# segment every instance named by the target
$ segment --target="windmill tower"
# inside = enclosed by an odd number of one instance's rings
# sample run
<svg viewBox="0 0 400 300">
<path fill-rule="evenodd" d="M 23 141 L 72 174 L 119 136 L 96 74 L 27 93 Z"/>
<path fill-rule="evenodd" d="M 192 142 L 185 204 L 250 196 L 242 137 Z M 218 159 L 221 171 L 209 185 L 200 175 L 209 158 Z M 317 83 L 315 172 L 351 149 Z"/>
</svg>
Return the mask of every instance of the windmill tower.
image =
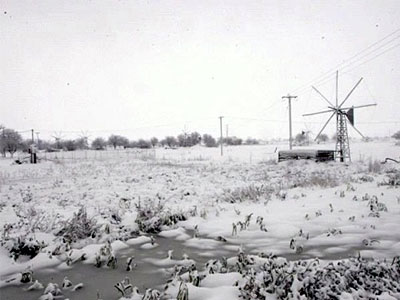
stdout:
<svg viewBox="0 0 400 300">
<path fill-rule="evenodd" d="M 91 135 L 89 135 L 88 131 L 81 131 L 81 134 L 80 132 L 79 137 L 83 140 L 84 144 L 84 147 L 87 148 L 89 147 L 89 137 L 90 139 Z"/>
<path fill-rule="evenodd" d="M 61 147 L 61 141 L 64 137 L 63 133 L 62 132 L 62 131 L 58 132 L 53 132 L 55 133 L 51 136 L 55 139 L 57 149 L 60 149 Z"/>
<path fill-rule="evenodd" d="M 318 89 L 313 86 L 312 87 L 329 105 L 327 110 L 317 112 L 313 113 L 304 114 L 303 116 L 308 116 L 328 113 L 332 113 L 314 140 L 317 140 L 320 135 L 334 116 L 336 116 L 336 157 L 340 162 L 351 161 L 350 149 L 348 136 L 347 121 L 348 120 L 357 133 L 364 137 L 360 131 L 354 127 L 354 109 L 372 106 L 374 106 L 377 104 L 370 104 L 348 107 L 343 107 L 343 105 L 349 98 L 354 91 L 364 78 L 360 78 L 360 79 L 350 91 L 347 95 L 342 102 L 339 103 L 338 94 L 338 70 L 336 73 L 336 90 L 335 105 L 330 102 Z"/>
</svg>

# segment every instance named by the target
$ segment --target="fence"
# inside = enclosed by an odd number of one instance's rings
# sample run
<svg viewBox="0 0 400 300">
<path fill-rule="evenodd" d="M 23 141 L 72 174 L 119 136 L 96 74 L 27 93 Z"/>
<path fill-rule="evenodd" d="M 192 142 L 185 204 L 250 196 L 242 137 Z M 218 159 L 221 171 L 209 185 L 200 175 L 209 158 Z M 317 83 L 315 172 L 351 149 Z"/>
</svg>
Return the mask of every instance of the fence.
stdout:
<svg viewBox="0 0 400 300">
<path fill-rule="evenodd" d="M 83 150 L 69 151 L 47 152 L 38 152 L 37 155 L 38 159 L 44 161 L 48 160 L 49 161 L 72 162 L 75 161 L 99 161 L 113 159 L 155 159 L 156 155 L 155 149 L 116 149 L 114 150 Z M 22 160 L 28 158 L 30 154 L 24 153 L 19 153 L 13 158 Z"/>
</svg>

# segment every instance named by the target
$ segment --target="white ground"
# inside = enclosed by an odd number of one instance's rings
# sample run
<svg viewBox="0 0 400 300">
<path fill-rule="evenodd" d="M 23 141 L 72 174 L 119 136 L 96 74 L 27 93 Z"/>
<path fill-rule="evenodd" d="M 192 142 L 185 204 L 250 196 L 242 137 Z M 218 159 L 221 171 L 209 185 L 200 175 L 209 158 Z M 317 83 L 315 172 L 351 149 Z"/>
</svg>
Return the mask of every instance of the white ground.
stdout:
<svg viewBox="0 0 400 300">
<path fill-rule="evenodd" d="M 218 150 L 199 147 L 188 149 L 158 149 L 154 152 L 113 152 L 114 154 L 94 152 L 75 153 L 74 158 L 58 153 L 59 162 L 48 161 L 35 165 L 12 165 L 10 160 L 0 159 L 0 230 L 4 244 L 0 249 L 0 275 L 2 279 L 1 285 L 5 285 L 6 278 L 29 267 L 34 269 L 54 264 L 54 259 L 49 258 L 47 252 L 61 242 L 54 234 L 64 221 L 69 219 L 83 206 L 87 208 L 88 215 L 96 220 L 98 224 L 109 224 L 113 213 L 122 217 L 121 225 L 132 230 L 137 229 L 135 204 L 151 201 L 164 204 L 169 211 L 191 214 L 189 219 L 163 231 L 161 235 L 176 239 L 206 255 L 218 249 L 236 249 L 240 247 L 251 253 L 266 252 L 284 256 L 290 259 L 305 259 L 317 257 L 327 260 L 335 260 L 357 255 L 374 258 L 392 258 L 400 253 L 400 189 L 377 184 L 386 181 L 391 170 L 399 170 L 399 166 L 393 163 L 378 165 L 372 173 L 370 162 L 381 161 L 388 157 L 399 159 L 400 148 L 391 142 L 379 142 L 363 143 L 352 143 L 353 163 L 348 165 L 336 163 L 319 164 L 309 161 L 287 162 L 276 164 L 276 150 L 282 149 L 285 145 L 227 147 L 222 158 Z M 238 290 L 231 285 L 236 279 L 234 274 L 222 276 L 206 277 L 199 289 L 189 285 L 190 299 L 219 299 L 220 293 L 229 293 L 229 299 L 238 298 Z M 13 224 L 8 237 L 15 240 L 19 236 L 31 237 L 48 245 L 35 259 L 13 261 L 9 256 L 10 243 L 4 242 L 5 224 Z M 74 254 L 86 252 L 94 260 L 94 254 L 100 247 L 91 244 L 103 244 L 108 239 L 118 239 L 121 234 L 112 223 L 110 232 L 94 239 L 89 238 L 73 245 L 74 248 L 87 247 Z M 370 200 L 376 197 L 378 202 L 386 205 L 387 211 L 379 211 L 379 217 L 371 215 Z M 243 231 L 237 224 L 237 234 L 232 235 L 232 223 L 244 222 L 246 217 L 251 214 L 250 224 Z M 126 247 L 131 241 L 114 243 L 114 249 Z M 260 224 L 255 223 L 258 216 L 264 218 L 261 222 L 266 231 L 260 230 Z M 198 237 L 193 237 L 194 226 L 198 227 Z M 216 241 L 217 237 L 224 237 L 228 243 Z M 315 147 L 333 148 L 335 145 L 323 145 Z M 289 244 L 294 239 L 294 249 L 290 249 Z M 154 264 L 162 265 L 162 261 L 154 261 Z M 151 244 L 144 244 L 143 251 Z"/>
</svg>

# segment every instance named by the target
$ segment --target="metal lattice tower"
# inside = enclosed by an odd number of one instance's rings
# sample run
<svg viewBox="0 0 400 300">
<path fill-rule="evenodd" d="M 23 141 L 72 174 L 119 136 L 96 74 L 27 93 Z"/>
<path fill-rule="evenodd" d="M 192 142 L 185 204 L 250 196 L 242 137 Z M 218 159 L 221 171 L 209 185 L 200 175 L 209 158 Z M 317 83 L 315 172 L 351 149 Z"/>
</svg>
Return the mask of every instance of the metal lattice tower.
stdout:
<svg viewBox="0 0 400 300">
<path fill-rule="evenodd" d="M 363 137 L 364 137 L 359 130 L 354 127 L 354 109 L 359 108 L 371 106 L 375 106 L 377 104 L 369 104 L 357 106 L 347 107 L 343 107 L 344 102 L 345 103 L 356 88 L 361 82 L 363 78 L 361 78 L 351 90 L 339 105 L 338 98 L 338 70 L 336 73 L 336 94 L 335 105 L 330 101 L 317 89 L 313 85 L 312 87 L 329 105 L 328 110 L 312 113 L 302 115 L 307 116 L 328 113 L 332 113 L 314 140 L 317 140 L 332 118 L 336 115 L 336 122 L 337 120 L 336 129 L 336 158 L 341 162 L 351 161 L 350 149 L 349 142 L 347 126 L 347 120 L 349 121 L 351 126 Z"/>
<path fill-rule="evenodd" d="M 336 127 L 337 134 L 336 145 L 336 149 L 335 149 L 337 154 L 336 158 L 341 162 L 347 161 L 345 160 L 351 161 L 351 159 L 349 143 L 347 127 L 347 117 L 345 113 L 341 112 L 337 114 L 337 129 Z"/>
</svg>

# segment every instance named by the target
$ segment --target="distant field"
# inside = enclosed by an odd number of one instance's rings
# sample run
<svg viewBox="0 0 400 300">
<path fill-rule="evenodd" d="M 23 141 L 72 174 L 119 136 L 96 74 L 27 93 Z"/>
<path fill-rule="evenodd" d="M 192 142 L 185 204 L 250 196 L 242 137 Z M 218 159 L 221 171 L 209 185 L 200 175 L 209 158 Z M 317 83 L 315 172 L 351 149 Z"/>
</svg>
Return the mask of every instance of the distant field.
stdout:
<svg viewBox="0 0 400 300">
<path fill-rule="evenodd" d="M 221 161 L 230 160 L 250 163 L 273 159 L 277 159 L 277 154 L 279 150 L 289 149 L 286 143 L 279 144 L 259 145 L 223 146 L 223 157 L 220 153 L 220 148 L 210 148 L 199 146 L 188 148 L 167 149 L 163 148 L 147 149 L 123 149 L 99 151 L 91 150 L 66 151 L 47 153 L 43 152 L 39 153 L 39 157 L 43 159 L 65 161 L 63 162 L 78 160 L 103 160 L 119 158 L 122 159 L 152 159 L 163 160 L 186 161 Z M 396 158 L 400 158 L 400 147 L 393 142 L 352 142 L 350 146 L 352 159 L 353 161 L 374 159 L 383 160 L 387 157 Z M 294 149 L 335 149 L 335 143 L 328 143 L 326 144 L 316 144 L 305 147 L 294 147 Z M 14 156 L 16 158 L 28 157 L 28 154 L 20 153 Z"/>
</svg>

